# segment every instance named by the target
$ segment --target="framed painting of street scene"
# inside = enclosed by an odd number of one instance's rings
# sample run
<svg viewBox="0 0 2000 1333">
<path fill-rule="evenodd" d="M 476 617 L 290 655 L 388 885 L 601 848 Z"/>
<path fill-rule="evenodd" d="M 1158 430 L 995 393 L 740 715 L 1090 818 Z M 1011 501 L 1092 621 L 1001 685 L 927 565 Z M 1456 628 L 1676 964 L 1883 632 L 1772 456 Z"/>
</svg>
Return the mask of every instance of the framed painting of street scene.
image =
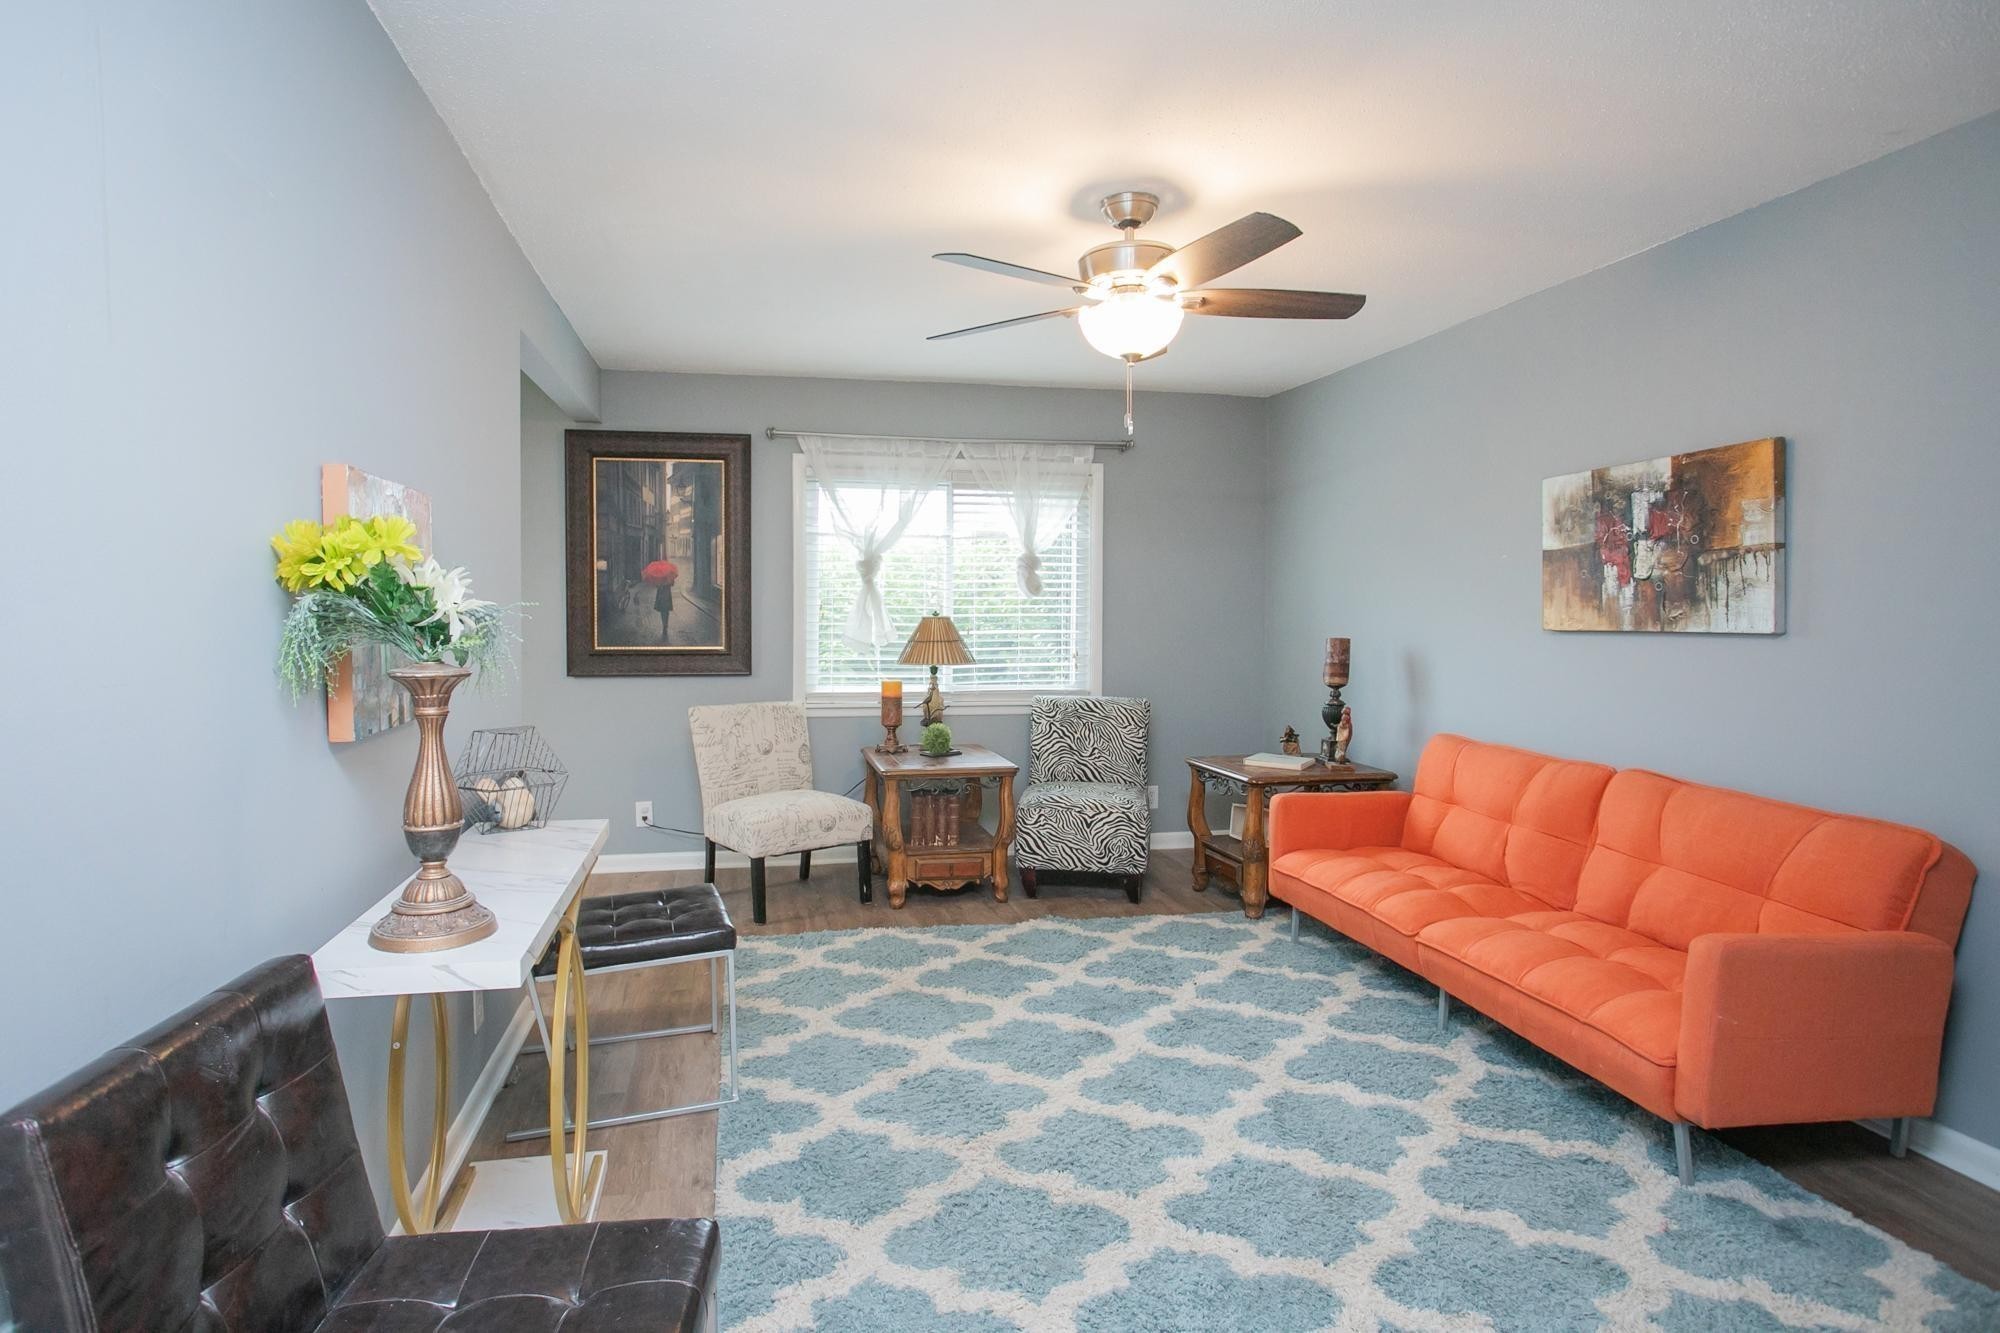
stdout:
<svg viewBox="0 0 2000 1333">
<path fill-rule="evenodd" d="M 576 430 L 566 432 L 566 519 L 568 675 L 746 675 L 751 670 L 749 436 Z"/>
</svg>

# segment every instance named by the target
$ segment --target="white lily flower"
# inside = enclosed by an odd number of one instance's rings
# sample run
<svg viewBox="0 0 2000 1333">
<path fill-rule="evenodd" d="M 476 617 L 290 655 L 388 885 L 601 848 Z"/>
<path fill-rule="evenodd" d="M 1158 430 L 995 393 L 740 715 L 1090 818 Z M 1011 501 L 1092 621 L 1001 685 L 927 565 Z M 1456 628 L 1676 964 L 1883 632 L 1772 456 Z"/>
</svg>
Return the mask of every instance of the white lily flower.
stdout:
<svg viewBox="0 0 2000 1333">
<path fill-rule="evenodd" d="M 399 572 L 410 585 L 427 589 L 431 594 L 437 610 L 420 624 L 446 623 L 449 628 L 450 641 L 456 643 L 464 634 L 466 617 L 472 610 L 491 604 L 470 595 L 472 581 L 463 566 L 446 570 L 433 558 L 428 558 L 405 574 L 399 567 Z"/>
</svg>

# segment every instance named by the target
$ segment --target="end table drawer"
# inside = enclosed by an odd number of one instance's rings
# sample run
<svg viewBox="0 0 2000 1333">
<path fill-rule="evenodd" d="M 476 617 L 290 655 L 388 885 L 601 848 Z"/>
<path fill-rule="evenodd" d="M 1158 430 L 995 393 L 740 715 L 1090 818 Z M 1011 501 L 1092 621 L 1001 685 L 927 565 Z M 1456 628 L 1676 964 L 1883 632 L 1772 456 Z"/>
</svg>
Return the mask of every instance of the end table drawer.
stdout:
<svg viewBox="0 0 2000 1333">
<path fill-rule="evenodd" d="M 975 880 L 983 878 L 988 872 L 988 862 L 981 857 L 928 858 L 917 856 L 912 858 L 912 878 L 926 880 Z"/>
</svg>

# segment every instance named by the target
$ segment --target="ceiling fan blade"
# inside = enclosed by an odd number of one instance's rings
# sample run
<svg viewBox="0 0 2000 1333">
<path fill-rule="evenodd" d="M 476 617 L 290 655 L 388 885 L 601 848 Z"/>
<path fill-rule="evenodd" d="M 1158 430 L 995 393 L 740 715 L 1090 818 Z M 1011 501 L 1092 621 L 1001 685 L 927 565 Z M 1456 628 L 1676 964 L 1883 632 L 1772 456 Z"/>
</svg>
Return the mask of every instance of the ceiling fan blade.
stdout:
<svg viewBox="0 0 2000 1333">
<path fill-rule="evenodd" d="M 1067 317 L 1075 315 L 1081 307 L 1069 307 L 960 329 L 927 337 L 928 341 L 956 338 L 1038 321 L 1055 317 Z"/>
<path fill-rule="evenodd" d="M 1080 279 L 980 256 L 958 252 L 934 254 L 935 259 L 1004 276 L 1018 278 L 1042 284 L 1063 287 L 1078 291 L 1083 290 L 1085 285 Z"/>
<path fill-rule="evenodd" d="M 1149 272 L 1153 276 L 1170 277 L 1182 291 L 1197 288 L 1276 249 L 1303 234 L 1294 225 L 1274 215 L 1260 212 L 1250 214 L 1195 240 L 1156 263 Z"/>
<path fill-rule="evenodd" d="M 1365 295 L 1274 289 L 1243 289 L 1211 288 L 1182 293 L 1182 307 L 1192 314 L 1284 319 L 1345 319 L 1357 313 L 1365 303 Z"/>
</svg>

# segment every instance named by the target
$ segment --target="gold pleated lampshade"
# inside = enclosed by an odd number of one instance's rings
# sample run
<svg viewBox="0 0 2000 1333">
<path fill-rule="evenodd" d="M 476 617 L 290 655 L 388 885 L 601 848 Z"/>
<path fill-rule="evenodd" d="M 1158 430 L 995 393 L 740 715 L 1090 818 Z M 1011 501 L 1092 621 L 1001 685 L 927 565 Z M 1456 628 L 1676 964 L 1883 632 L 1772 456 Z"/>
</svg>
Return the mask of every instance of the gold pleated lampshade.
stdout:
<svg viewBox="0 0 2000 1333">
<path fill-rule="evenodd" d="M 898 659 L 900 664 L 929 666 L 970 665 L 975 661 L 966 648 L 951 618 L 942 614 L 930 614 L 920 620 Z"/>
</svg>

